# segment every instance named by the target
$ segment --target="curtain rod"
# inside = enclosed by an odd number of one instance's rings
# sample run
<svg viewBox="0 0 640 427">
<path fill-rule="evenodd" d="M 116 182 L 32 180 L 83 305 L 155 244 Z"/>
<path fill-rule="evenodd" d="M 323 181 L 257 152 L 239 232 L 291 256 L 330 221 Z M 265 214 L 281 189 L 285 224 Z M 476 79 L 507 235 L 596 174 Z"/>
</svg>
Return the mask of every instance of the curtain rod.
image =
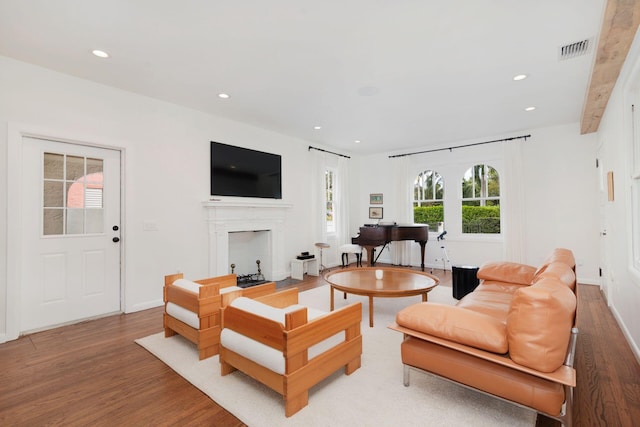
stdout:
<svg viewBox="0 0 640 427">
<path fill-rule="evenodd" d="M 452 147 L 435 149 L 422 151 L 403 154 L 394 155 L 390 155 L 389 158 L 394 158 L 426 153 L 441 151 L 445 151 L 447 150 L 452 151 L 453 149 L 462 148 L 493 143 L 510 141 L 520 139 L 526 140 L 532 136 L 530 134 L 501 139 L 469 144 L 465 145 L 453 146 Z"/>
<path fill-rule="evenodd" d="M 345 155 L 338 153 L 333 152 L 311 146 L 309 146 L 308 149 L 310 151 L 312 149 L 319 151 L 325 152 L 331 154 L 343 157 L 350 159 L 350 156 Z"/>
</svg>

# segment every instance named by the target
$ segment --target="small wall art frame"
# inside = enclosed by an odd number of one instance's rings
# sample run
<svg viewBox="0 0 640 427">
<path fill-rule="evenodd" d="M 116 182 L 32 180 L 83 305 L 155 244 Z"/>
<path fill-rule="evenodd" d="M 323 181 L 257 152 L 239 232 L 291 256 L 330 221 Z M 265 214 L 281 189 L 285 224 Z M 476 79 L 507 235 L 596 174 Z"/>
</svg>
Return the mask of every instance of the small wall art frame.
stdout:
<svg viewBox="0 0 640 427">
<path fill-rule="evenodd" d="M 383 208 L 381 207 L 369 207 L 369 218 L 372 219 L 382 219 L 383 217 Z"/>
<path fill-rule="evenodd" d="M 383 194 L 381 193 L 374 193 L 370 194 L 370 204 L 383 204 Z"/>
</svg>

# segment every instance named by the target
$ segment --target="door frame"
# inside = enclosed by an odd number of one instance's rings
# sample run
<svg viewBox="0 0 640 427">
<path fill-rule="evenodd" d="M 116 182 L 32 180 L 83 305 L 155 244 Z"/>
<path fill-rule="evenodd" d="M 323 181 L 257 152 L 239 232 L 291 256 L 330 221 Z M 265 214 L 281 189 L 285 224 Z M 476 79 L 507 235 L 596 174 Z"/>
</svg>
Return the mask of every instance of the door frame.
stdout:
<svg viewBox="0 0 640 427">
<path fill-rule="evenodd" d="M 22 161 L 22 138 L 27 137 L 49 140 L 57 142 L 120 151 L 120 217 L 121 241 L 127 243 L 125 220 L 125 193 L 124 176 L 125 158 L 126 152 L 124 148 L 105 143 L 91 143 L 86 141 L 94 141 L 98 139 L 92 136 L 71 134 L 65 130 L 46 128 L 33 125 L 18 124 L 9 122 L 7 126 L 7 228 L 6 321 L 6 341 L 18 339 L 21 331 L 21 291 L 22 239 L 22 206 L 21 183 Z M 125 306 L 125 246 L 121 243 L 120 250 L 120 312 Z"/>
<path fill-rule="evenodd" d="M 599 235 L 599 269 L 600 275 L 598 284 L 607 304 L 610 305 L 612 288 L 611 277 L 611 261 L 608 255 L 609 251 L 610 239 L 607 234 L 611 231 L 609 225 L 609 208 L 607 200 L 608 193 L 607 182 L 607 177 L 604 165 L 608 163 L 607 155 L 603 145 L 599 144 L 596 150 L 598 189 L 598 195 Z"/>
</svg>

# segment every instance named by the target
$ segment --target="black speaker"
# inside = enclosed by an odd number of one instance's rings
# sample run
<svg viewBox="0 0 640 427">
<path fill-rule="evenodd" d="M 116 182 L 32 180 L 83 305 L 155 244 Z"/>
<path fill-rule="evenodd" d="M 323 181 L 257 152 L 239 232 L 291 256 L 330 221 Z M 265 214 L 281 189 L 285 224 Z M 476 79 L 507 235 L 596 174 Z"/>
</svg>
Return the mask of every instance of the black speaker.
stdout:
<svg viewBox="0 0 640 427">
<path fill-rule="evenodd" d="M 479 285 L 479 280 L 477 277 L 477 273 L 480 267 L 470 266 L 452 266 L 452 277 L 453 297 L 458 300 L 474 290 Z"/>
</svg>

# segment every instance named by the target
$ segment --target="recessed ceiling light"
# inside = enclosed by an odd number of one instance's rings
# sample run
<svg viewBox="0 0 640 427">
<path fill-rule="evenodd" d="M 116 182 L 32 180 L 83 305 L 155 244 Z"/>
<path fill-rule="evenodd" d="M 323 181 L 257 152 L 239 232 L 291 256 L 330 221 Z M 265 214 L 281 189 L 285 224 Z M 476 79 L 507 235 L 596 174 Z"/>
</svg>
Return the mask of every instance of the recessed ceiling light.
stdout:
<svg viewBox="0 0 640 427">
<path fill-rule="evenodd" d="M 319 130 L 323 127 L 319 126 L 314 126 L 313 129 L 318 130 Z"/>
<path fill-rule="evenodd" d="M 535 106 L 531 106 L 526 108 L 525 107 L 525 111 L 532 111 L 536 109 L 536 107 Z"/>
<path fill-rule="evenodd" d="M 102 58 L 109 58 L 110 55 L 106 52 L 101 50 L 97 50 L 97 49 L 92 51 L 92 54 L 97 57 Z"/>
<path fill-rule="evenodd" d="M 229 95 L 225 93 L 219 93 L 218 96 L 219 98 L 226 99 L 230 98 L 230 95 Z"/>
<path fill-rule="evenodd" d="M 362 141 L 358 140 L 353 141 L 357 144 L 358 144 Z"/>
<path fill-rule="evenodd" d="M 514 82 L 515 81 L 518 81 L 526 79 L 528 76 L 525 74 L 519 74 L 513 77 Z"/>
</svg>

